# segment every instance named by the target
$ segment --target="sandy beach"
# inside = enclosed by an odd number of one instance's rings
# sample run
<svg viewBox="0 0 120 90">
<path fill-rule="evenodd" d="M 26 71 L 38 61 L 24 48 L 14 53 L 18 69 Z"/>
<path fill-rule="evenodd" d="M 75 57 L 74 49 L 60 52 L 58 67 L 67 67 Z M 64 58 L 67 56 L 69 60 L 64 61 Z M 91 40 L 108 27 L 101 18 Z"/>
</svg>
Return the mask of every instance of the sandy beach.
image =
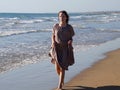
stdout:
<svg viewBox="0 0 120 90">
<path fill-rule="evenodd" d="M 89 68 L 83 71 L 67 83 L 65 85 L 63 89 L 64 90 L 120 90 L 120 71 L 119 73 L 120 65 L 120 49 L 113 51 L 106 54 L 107 57 L 101 60 L 94 64 Z"/>
</svg>

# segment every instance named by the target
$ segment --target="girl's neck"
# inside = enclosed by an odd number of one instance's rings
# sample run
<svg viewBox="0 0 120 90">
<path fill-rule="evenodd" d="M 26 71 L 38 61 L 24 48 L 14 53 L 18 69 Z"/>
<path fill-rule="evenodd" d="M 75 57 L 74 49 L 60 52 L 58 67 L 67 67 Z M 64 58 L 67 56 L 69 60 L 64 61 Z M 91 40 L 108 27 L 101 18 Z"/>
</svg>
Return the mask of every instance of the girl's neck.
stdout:
<svg viewBox="0 0 120 90">
<path fill-rule="evenodd" d="M 61 22 L 60 21 L 59 26 L 64 27 L 68 24 L 64 22 Z"/>
</svg>

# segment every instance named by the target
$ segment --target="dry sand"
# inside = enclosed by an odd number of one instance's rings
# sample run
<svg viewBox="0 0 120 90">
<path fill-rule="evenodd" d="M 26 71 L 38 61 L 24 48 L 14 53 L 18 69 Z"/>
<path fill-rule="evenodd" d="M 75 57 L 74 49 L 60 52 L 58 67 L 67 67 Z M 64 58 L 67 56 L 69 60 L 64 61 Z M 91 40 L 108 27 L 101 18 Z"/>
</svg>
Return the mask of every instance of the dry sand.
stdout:
<svg viewBox="0 0 120 90">
<path fill-rule="evenodd" d="M 65 84 L 65 85 L 62 90 L 120 90 L 120 49 L 118 50 L 117 50 L 110 52 L 106 54 L 107 57 L 106 58 L 99 61 L 93 65 L 89 68 L 85 70 L 73 78 L 72 80 Z"/>
</svg>

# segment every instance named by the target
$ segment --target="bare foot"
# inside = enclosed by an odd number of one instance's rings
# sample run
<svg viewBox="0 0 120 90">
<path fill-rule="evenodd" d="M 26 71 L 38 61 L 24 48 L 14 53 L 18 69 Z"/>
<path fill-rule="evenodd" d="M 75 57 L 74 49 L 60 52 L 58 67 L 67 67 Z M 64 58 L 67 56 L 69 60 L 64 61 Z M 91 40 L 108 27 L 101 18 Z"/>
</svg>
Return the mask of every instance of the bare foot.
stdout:
<svg viewBox="0 0 120 90">
<path fill-rule="evenodd" d="M 61 88 L 57 88 L 56 90 L 63 90 Z"/>
</svg>

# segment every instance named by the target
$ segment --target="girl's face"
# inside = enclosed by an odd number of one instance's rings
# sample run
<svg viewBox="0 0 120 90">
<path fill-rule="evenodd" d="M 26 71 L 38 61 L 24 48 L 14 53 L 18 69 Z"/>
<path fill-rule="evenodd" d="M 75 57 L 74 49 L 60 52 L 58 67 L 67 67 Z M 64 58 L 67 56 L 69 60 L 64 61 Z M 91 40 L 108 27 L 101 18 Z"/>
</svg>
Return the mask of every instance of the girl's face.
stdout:
<svg viewBox="0 0 120 90">
<path fill-rule="evenodd" d="M 66 23 L 66 19 L 67 19 L 66 15 L 63 13 L 59 13 L 59 21 L 62 22 Z"/>
</svg>

